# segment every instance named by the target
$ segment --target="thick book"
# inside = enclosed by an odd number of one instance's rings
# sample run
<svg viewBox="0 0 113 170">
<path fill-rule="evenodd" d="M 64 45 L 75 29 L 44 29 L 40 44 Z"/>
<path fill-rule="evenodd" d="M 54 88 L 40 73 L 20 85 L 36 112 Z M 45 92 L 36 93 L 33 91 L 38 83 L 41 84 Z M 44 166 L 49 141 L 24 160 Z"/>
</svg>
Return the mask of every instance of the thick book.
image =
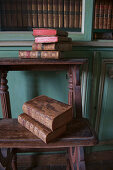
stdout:
<svg viewBox="0 0 113 170">
<path fill-rule="evenodd" d="M 96 0 L 95 2 L 95 6 L 94 10 L 95 8 L 94 21 L 94 28 L 97 29 L 99 28 L 99 18 L 100 4 L 100 0 Z"/>
<path fill-rule="evenodd" d="M 19 29 L 20 27 L 20 30 L 23 26 L 22 21 L 23 23 L 22 17 L 23 19 L 22 12 L 22 0 L 18 0 L 20 1 L 16 1 L 17 5 L 17 12 L 18 10 L 17 15 L 17 25 Z M 29 5 L 29 2 L 28 3 Z M 29 15 L 28 16 L 29 18 Z M 30 18 L 29 19 L 30 21 Z M 32 25 L 31 26 L 32 28 Z"/>
<path fill-rule="evenodd" d="M 48 50 L 52 51 L 51 50 L 66 51 L 71 51 L 72 49 L 72 43 L 42 43 L 44 44 L 40 43 L 33 43 L 32 46 L 32 50 L 43 50 L 47 51 L 45 50 L 50 51 Z"/>
<path fill-rule="evenodd" d="M 48 0 L 48 26 L 49 28 L 53 27 L 53 7 L 52 0 Z"/>
<path fill-rule="evenodd" d="M 37 7 L 37 0 L 32 0 L 32 21 L 33 27 L 37 27 L 37 20 L 38 22 L 37 18 L 38 20 Z M 28 20 L 29 22 L 29 19 Z"/>
<path fill-rule="evenodd" d="M 41 28 L 42 29 L 38 28 L 34 28 L 36 29 L 33 29 L 33 36 L 57 36 L 55 35 L 60 36 L 68 36 L 68 32 L 60 30 L 55 29 Z"/>
<path fill-rule="evenodd" d="M 38 27 L 42 28 L 43 26 L 43 5 L 42 0 L 38 0 L 37 3 L 38 17 Z"/>
<path fill-rule="evenodd" d="M 68 0 L 64 0 L 64 28 L 68 28 L 69 26 L 69 1 Z"/>
<path fill-rule="evenodd" d="M 69 28 L 73 28 L 74 27 L 74 23 L 73 20 L 74 22 L 75 9 L 75 0 L 70 0 L 69 11 Z"/>
<path fill-rule="evenodd" d="M 64 11 L 63 13 L 64 8 L 63 1 L 62 0 L 58 0 L 58 9 L 59 23 L 59 28 L 63 28 L 63 17 L 64 13 L 63 15 Z"/>
<path fill-rule="evenodd" d="M 107 25 L 107 29 L 111 29 L 111 23 L 112 11 L 112 0 L 109 1 L 108 10 L 108 18 Z"/>
<path fill-rule="evenodd" d="M 104 1 L 100 1 L 100 5 L 99 16 L 99 29 L 103 29 L 103 25 L 104 17 Z"/>
<path fill-rule="evenodd" d="M 66 52 L 56 51 L 36 51 L 30 50 L 32 51 L 24 50 L 19 50 L 19 57 L 22 58 L 37 58 L 42 59 L 40 58 L 47 59 L 56 59 L 65 58 L 65 56 Z"/>
<path fill-rule="evenodd" d="M 70 122 L 72 119 L 73 114 L 72 113 L 72 106 L 69 105 L 54 99 L 44 95 L 42 95 L 37 97 L 36 97 L 24 103 L 22 107 L 24 113 L 28 114 L 30 116 L 34 119 L 47 127 L 53 131 L 54 130 Z"/>
<path fill-rule="evenodd" d="M 74 24 L 74 28 L 79 28 L 79 24 L 80 16 L 80 2 L 81 1 L 77 0 L 75 2 L 75 15 Z"/>
<path fill-rule="evenodd" d="M 43 25 L 44 27 L 48 27 L 48 0 L 43 0 Z"/>
<path fill-rule="evenodd" d="M 56 1 L 57 0 L 53 0 L 53 26 L 54 28 L 58 28 L 59 26 L 59 22 L 58 9 L 58 0 Z"/>
<path fill-rule="evenodd" d="M 103 29 L 107 29 L 108 15 L 108 9 L 109 1 L 107 0 L 105 0 L 104 7 L 104 18 L 103 25 Z"/>
<path fill-rule="evenodd" d="M 56 36 L 52 36 L 48 37 L 47 36 L 43 37 L 35 37 L 35 43 L 47 43 L 60 42 L 67 42 L 70 41 L 68 42 L 72 41 L 72 39 L 68 37 Z"/>
<path fill-rule="evenodd" d="M 48 128 L 43 125 L 39 122 L 31 118 L 31 117 L 24 113 L 23 113 L 19 115 L 18 118 L 18 122 L 27 129 L 39 138 L 46 143 L 48 143 L 54 140 L 58 137 L 62 135 L 66 130 L 66 125 L 62 126 L 63 127 L 58 128 L 54 131 L 52 131 Z"/>
</svg>

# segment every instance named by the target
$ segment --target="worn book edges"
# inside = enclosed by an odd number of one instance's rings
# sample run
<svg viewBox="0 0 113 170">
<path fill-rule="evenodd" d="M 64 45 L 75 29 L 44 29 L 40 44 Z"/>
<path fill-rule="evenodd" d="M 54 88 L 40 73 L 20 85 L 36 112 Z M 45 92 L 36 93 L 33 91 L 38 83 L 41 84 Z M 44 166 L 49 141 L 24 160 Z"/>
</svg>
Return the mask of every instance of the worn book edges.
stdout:
<svg viewBox="0 0 113 170">
<path fill-rule="evenodd" d="M 45 28 L 47 29 L 42 28 L 40 29 L 36 28 L 34 29 L 33 30 L 33 36 L 57 36 L 55 35 L 60 36 L 68 36 L 68 32 L 60 30 L 55 29 L 51 29 Z"/>
<path fill-rule="evenodd" d="M 32 50 L 46 50 L 44 51 L 48 50 L 46 51 L 50 50 L 51 52 L 51 50 L 66 51 L 71 51 L 72 49 L 72 43 L 71 42 L 69 43 L 42 43 L 44 44 L 40 43 L 33 43 L 32 46 Z"/>
<path fill-rule="evenodd" d="M 34 119 L 38 121 L 42 124 L 44 125 L 53 131 L 54 130 L 66 124 L 72 120 L 72 106 L 69 105 L 44 95 L 43 95 L 36 97 L 32 99 L 31 100 L 24 103 L 22 107 L 24 113 L 28 114 L 30 116 Z"/>
<path fill-rule="evenodd" d="M 43 5 L 42 0 L 38 0 L 37 3 L 38 17 L 38 27 L 41 27 L 39 28 L 43 27 Z"/>
<path fill-rule="evenodd" d="M 63 1 L 59 0 L 58 1 L 58 10 L 59 24 L 59 28 L 63 28 L 63 23 L 64 25 L 63 20 L 63 15 L 64 11 L 63 13 L 64 8 Z"/>
<path fill-rule="evenodd" d="M 68 37 L 57 36 L 53 36 L 47 37 L 48 36 L 42 37 L 43 36 L 39 37 L 35 37 L 35 43 L 48 43 L 59 42 L 63 42 L 72 41 L 72 39 Z"/>
<path fill-rule="evenodd" d="M 48 0 L 43 0 L 43 25 L 44 27 L 48 27 Z"/>
<path fill-rule="evenodd" d="M 53 6 L 52 1 L 54 0 L 48 0 L 48 26 L 49 28 L 53 27 Z"/>
<path fill-rule="evenodd" d="M 18 118 L 18 122 L 23 126 L 29 130 L 31 132 L 38 137 L 43 141 L 46 143 L 48 143 L 53 140 L 62 135 L 66 130 L 66 125 L 63 126 L 59 128 L 54 131 L 52 131 L 48 128 L 43 125 L 39 122 L 31 118 L 31 117 L 24 113 L 23 113 L 19 115 Z"/>
</svg>

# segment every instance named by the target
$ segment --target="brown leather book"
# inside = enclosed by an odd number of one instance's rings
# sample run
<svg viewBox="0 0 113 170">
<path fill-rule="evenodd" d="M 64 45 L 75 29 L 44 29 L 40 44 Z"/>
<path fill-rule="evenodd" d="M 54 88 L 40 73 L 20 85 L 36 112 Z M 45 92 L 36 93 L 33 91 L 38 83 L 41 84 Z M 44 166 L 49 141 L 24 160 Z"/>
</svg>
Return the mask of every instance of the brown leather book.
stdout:
<svg viewBox="0 0 113 170">
<path fill-rule="evenodd" d="M 64 23 L 63 22 L 63 12 L 64 8 L 63 1 L 62 0 L 58 0 L 58 9 L 59 23 L 59 28 L 63 28 Z"/>
<path fill-rule="evenodd" d="M 99 29 L 103 29 L 104 15 L 104 1 L 101 0 L 100 2 L 100 6 L 99 17 Z"/>
<path fill-rule="evenodd" d="M 37 23 L 38 16 L 37 11 L 37 0 L 32 0 L 32 19 L 33 27 L 37 27 L 38 26 Z M 29 22 L 29 19 L 28 20 Z"/>
<path fill-rule="evenodd" d="M 23 126 L 29 130 L 31 132 L 38 137 L 43 141 L 46 143 L 48 143 L 60 136 L 66 131 L 66 125 L 62 126 L 63 127 L 58 128 L 54 131 L 52 131 L 48 128 L 43 125 L 37 121 L 31 118 L 31 117 L 24 113 L 23 113 L 19 115 L 18 118 L 18 122 Z"/>
<path fill-rule="evenodd" d="M 22 25 L 25 30 L 28 26 L 28 15 L 27 4 L 27 0 L 22 0 Z"/>
<path fill-rule="evenodd" d="M 48 26 L 49 28 L 53 27 L 53 4 L 52 0 L 48 0 Z"/>
<path fill-rule="evenodd" d="M 69 26 L 69 1 L 68 0 L 64 0 L 64 28 L 68 28 Z"/>
<path fill-rule="evenodd" d="M 17 24 L 18 28 L 20 28 L 21 29 L 23 25 L 22 24 L 23 20 L 22 19 L 23 15 L 22 14 L 22 0 L 16 1 L 17 3 Z M 28 1 L 28 3 L 29 3 L 29 2 Z M 29 16 L 29 15 L 28 14 L 28 16 Z"/>
<path fill-rule="evenodd" d="M 38 26 L 39 28 L 43 27 L 43 5 L 42 0 L 37 0 L 37 4 L 38 16 Z"/>
<path fill-rule="evenodd" d="M 43 50 L 47 51 L 45 50 L 50 51 L 48 50 L 52 51 L 51 50 L 66 51 L 71 51 L 72 49 L 72 43 L 42 43 L 44 44 L 39 43 L 35 43 L 33 44 L 32 45 L 32 50 Z"/>
<path fill-rule="evenodd" d="M 43 25 L 44 27 L 48 27 L 48 0 L 43 0 Z"/>
<path fill-rule="evenodd" d="M 74 24 L 74 28 L 79 28 L 79 24 L 80 14 L 80 2 L 81 1 L 77 0 L 75 2 L 75 15 Z"/>
<path fill-rule="evenodd" d="M 108 9 L 109 1 L 107 0 L 105 0 L 104 7 L 104 18 L 103 25 L 103 29 L 107 29 L 108 15 Z"/>
<path fill-rule="evenodd" d="M 95 9 L 94 20 L 94 29 L 98 29 L 99 27 L 99 18 L 100 4 L 100 0 L 96 0 L 95 2 L 95 6 L 94 11 Z"/>
<path fill-rule="evenodd" d="M 59 24 L 58 10 L 58 0 L 56 1 L 57 0 L 53 0 L 53 26 L 54 28 L 58 28 Z"/>
<path fill-rule="evenodd" d="M 73 28 L 74 26 L 74 22 L 75 8 L 75 0 L 70 0 L 69 11 L 69 28 Z"/>
<path fill-rule="evenodd" d="M 24 103 L 22 107 L 24 113 L 28 114 L 30 116 L 53 131 L 54 130 L 66 124 L 72 120 L 72 106 L 69 105 L 44 95 L 43 95 L 36 97 L 32 99 L 31 100 Z"/>
<path fill-rule="evenodd" d="M 112 12 L 112 0 L 109 1 L 108 12 L 108 18 L 107 25 L 107 29 L 111 29 L 111 24 Z"/>
</svg>

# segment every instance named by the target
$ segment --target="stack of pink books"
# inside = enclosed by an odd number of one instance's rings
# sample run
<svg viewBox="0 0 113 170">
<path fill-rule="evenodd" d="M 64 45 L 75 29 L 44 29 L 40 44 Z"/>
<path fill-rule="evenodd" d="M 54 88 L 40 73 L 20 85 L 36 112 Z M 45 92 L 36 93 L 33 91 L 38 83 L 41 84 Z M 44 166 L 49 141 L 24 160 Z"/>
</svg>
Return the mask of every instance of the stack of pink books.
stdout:
<svg viewBox="0 0 113 170">
<path fill-rule="evenodd" d="M 71 51 L 72 49 L 72 39 L 68 37 L 68 32 L 55 29 L 48 29 L 37 28 L 33 29 L 33 34 L 35 41 L 32 45 L 32 50 L 20 50 L 19 53 L 19 57 L 22 58 L 42 58 L 53 59 L 57 59 L 64 58 L 65 56 L 65 52 L 67 51 Z"/>
</svg>

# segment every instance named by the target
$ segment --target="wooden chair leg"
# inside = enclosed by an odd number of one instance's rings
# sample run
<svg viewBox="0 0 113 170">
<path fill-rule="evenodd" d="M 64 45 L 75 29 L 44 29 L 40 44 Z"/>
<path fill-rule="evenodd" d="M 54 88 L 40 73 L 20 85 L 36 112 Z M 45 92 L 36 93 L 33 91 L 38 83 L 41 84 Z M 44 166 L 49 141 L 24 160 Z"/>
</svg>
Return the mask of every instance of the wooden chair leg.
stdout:
<svg viewBox="0 0 113 170">
<path fill-rule="evenodd" d="M 12 162 L 12 168 L 13 170 L 17 170 L 17 155 L 14 151 L 13 153 Z"/>
<path fill-rule="evenodd" d="M 77 170 L 86 170 L 85 166 L 84 155 L 84 151 L 83 147 L 77 146 L 76 149 L 76 160 Z"/>
</svg>

